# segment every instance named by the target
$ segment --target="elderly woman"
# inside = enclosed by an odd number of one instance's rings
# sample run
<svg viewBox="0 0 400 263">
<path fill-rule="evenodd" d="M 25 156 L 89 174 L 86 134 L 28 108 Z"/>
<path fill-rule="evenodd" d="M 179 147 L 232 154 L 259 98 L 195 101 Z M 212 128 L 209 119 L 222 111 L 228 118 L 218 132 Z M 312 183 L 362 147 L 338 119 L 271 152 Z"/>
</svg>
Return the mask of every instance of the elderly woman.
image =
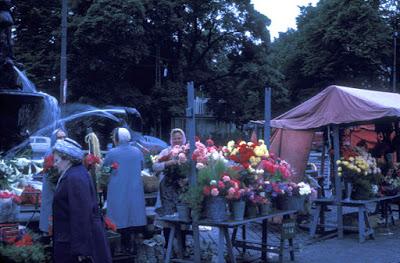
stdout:
<svg viewBox="0 0 400 263">
<path fill-rule="evenodd" d="M 181 192 L 182 188 L 182 178 L 179 176 L 171 173 L 165 174 L 166 169 L 170 167 L 178 164 L 178 160 L 171 158 L 167 158 L 171 153 L 172 148 L 177 145 L 182 146 L 186 144 L 186 139 L 184 131 L 178 128 L 176 128 L 171 130 L 170 137 L 170 144 L 172 145 L 162 151 L 161 151 L 158 157 L 159 160 L 166 160 L 164 161 L 159 161 L 153 164 L 153 170 L 157 172 L 161 172 L 160 179 L 159 193 L 157 199 L 156 207 L 156 211 L 159 216 L 171 215 L 177 212 L 176 207 L 179 201 L 179 196 Z M 169 232 L 169 228 L 164 228 L 164 232 L 165 240 L 168 241 Z M 158 225 L 162 226 L 161 222 L 157 221 Z"/>
<path fill-rule="evenodd" d="M 123 248 L 128 251 L 132 250 L 131 243 L 131 234 L 141 230 L 147 223 L 145 208 L 144 190 L 141 175 L 144 159 L 142 152 L 137 148 L 129 144 L 131 137 L 129 131 L 125 128 L 116 128 L 113 133 L 113 140 L 116 147 L 110 150 L 107 154 L 104 161 L 103 166 L 109 166 L 114 167 L 108 184 L 107 193 L 107 215 L 116 226 L 121 235 Z"/>
<path fill-rule="evenodd" d="M 105 235 L 104 224 L 99 209 L 96 197 L 96 193 L 91 179 L 86 169 L 82 164 L 83 152 L 79 144 L 71 139 L 58 140 L 53 148 L 54 160 L 54 164 L 60 174 L 56 187 L 53 203 L 53 257 L 55 263 L 90 262 L 101 263 L 111 262 L 111 256 L 107 240 Z"/>
<path fill-rule="evenodd" d="M 52 205 L 55 189 L 55 183 L 51 182 L 47 173 L 43 175 L 42 186 L 41 204 L 40 211 L 39 228 L 43 233 L 47 234 L 51 228 Z M 51 136 L 51 147 L 47 153 L 46 152 L 45 158 L 48 158 L 52 153 L 52 148 L 55 144 L 57 140 L 62 140 L 66 138 L 66 132 L 61 128 L 54 130 Z"/>
</svg>

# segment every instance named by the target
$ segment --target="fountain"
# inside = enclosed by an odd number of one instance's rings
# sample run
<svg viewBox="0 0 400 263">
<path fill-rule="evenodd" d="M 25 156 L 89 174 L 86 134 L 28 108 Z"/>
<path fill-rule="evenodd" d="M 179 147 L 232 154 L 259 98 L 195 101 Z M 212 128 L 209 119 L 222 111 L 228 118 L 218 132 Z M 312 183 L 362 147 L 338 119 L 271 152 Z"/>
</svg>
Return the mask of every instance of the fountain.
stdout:
<svg viewBox="0 0 400 263">
<path fill-rule="evenodd" d="M 0 153 L 27 139 L 31 131 L 38 129 L 42 125 L 44 121 L 39 121 L 42 117 L 46 105 L 49 106 L 54 103 L 55 98 L 51 98 L 46 94 L 36 92 L 35 86 L 30 82 L 23 72 L 18 69 L 14 62 L 14 57 L 12 47 L 11 28 L 13 24 L 13 19 L 10 11 L 11 7 L 11 0 L 0 0 L 0 106 Z"/>
<path fill-rule="evenodd" d="M 118 126 L 125 126 L 131 128 L 134 141 L 150 149 L 162 149 L 167 145 L 154 137 L 141 135 L 142 123 L 140 114 L 135 108 L 119 107 L 111 107 L 100 109 L 86 105 L 70 104 L 64 106 L 62 115 L 56 98 L 42 92 L 38 92 L 33 84 L 22 71 L 17 68 L 12 49 L 11 28 L 13 24 L 13 19 L 10 11 L 11 5 L 11 0 L 0 0 L 0 154 L 7 158 L 11 158 L 28 145 L 30 136 L 49 136 L 56 127 L 65 127 L 68 131 L 70 136 L 82 144 L 87 127 L 92 127 L 97 133 L 104 149 L 109 142 L 112 129 Z"/>
</svg>

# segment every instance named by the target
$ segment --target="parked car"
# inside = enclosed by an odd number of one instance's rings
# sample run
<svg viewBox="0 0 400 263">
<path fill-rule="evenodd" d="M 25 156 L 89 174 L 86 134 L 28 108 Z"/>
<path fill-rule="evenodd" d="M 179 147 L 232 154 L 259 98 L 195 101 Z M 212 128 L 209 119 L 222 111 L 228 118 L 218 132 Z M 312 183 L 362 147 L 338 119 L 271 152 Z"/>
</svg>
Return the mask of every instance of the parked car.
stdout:
<svg viewBox="0 0 400 263">
<path fill-rule="evenodd" d="M 49 150 L 51 143 L 51 141 L 49 137 L 39 136 L 31 136 L 29 139 L 31 148 L 33 153 L 45 153 Z"/>
</svg>

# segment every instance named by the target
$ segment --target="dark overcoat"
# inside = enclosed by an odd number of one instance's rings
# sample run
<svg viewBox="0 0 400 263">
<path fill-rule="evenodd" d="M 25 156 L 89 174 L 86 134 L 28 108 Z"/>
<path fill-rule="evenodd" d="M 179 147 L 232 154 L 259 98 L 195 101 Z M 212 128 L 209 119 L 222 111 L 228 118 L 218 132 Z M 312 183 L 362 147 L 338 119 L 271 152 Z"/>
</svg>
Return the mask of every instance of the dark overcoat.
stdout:
<svg viewBox="0 0 400 263">
<path fill-rule="evenodd" d="M 105 234 L 104 224 L 100 214 L 95 191 L 92 181 L 85 167 L 81 165 L 70 167 L 60 180 L 56 188 L 53 204 L 53 240 L 54 252 L 53 257 L 55 263 L 77 262 L 77 256 L 90 256 L 95 263 L 111 262 L 111 256 L 109 246 Z"/>
</svg>

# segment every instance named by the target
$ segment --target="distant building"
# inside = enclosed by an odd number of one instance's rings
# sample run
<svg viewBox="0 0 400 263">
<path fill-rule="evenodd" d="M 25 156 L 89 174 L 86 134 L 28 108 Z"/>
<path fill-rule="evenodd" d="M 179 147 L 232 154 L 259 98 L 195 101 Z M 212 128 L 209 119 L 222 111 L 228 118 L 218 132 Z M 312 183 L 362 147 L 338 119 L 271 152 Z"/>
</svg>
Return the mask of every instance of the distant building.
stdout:
<svg viewBox="0 0 400 263">
<path fill-rule="evenodd" d="M 196 135 L 202 138 L 207 138 L 211 137 L 215 139 L 218 138 L 229 138 L 229 135 L 237 131 L 235 123 L 230 122 L 218 121 L 211 109 L 207 105 L 208 101 L 209 103 L 209 98 L 196 97 L 195 100 L 194 111 L 196 115 Z M 185 117 L 173 117 L 171 120 L 171 127 L 176 127 L 180 128 L 185 129 Z"/>
</svg>

